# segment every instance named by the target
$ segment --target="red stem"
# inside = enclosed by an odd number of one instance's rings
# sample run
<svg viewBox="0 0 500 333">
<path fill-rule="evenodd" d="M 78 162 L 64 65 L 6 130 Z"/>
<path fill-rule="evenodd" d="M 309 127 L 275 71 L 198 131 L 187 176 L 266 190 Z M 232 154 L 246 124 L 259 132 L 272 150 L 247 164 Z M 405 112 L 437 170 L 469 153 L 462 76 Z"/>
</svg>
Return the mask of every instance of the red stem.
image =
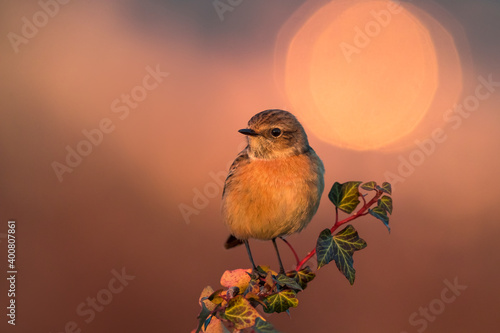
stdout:
<svg viewBox="0 0 500 333">
<path fill-rule="evenodd" d="M 295 257 L 297 265 L 299 264 L 300 260 L 296 252 L 290 243 L 285 239 L 280 237 L 289 247 L 293 253 Z"/>
<path fill-rule="evenodd" d="M 337 228 L 344 224 L 367 214 L 366 212 L 373 204 L 377 203 L 378 199 L 382 196 L 383 192 L 378 189 L 376 194 L 367 204 L 363 197 L 364 204 L 362 208 L 358 211 L 352 215 L 343 220 L 338 221 L 338 209 L 336 209 L 336 222 L 330 230 L 332 235 L 336 230 Z M 296 271 L 300 270 L 304 264 L 316 254 L 316 248 L 308 253 L 308 255 L 297 264 Z"/>
</svg>

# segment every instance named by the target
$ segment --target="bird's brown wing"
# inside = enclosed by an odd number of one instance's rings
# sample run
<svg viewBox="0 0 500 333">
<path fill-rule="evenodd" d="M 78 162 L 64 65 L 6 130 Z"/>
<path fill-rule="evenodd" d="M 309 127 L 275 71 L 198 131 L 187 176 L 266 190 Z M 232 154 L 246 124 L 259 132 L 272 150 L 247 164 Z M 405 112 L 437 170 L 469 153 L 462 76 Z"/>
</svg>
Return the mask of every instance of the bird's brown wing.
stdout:
<svg viewBox="0 0 500 333">
<path fill-rule="evenodd" d="M 236 172 L 239 167 L 249 162 L 249 159 L 247 151 L 248 145 L 245 149 L 238 154 L 231 166 L 225 181 L 222 197 L 224 197 L 227 188 L 231 187 L 232 177 Z M 232 235 L 230 235 L 223 246 L 227 249 L 229 249 L 240 245 L 244 243 Z"/>
<path fill-rule="evenodd" d="M 239 153 L 236 158 L 233 162 L 230 168 L 227 176 L 225 182 L 222 196 L 223 198 L 227 188 L 230 187 L 232 180 L 231 176 L 232 177 L 235 173 L 239 166 L 249 163 L 249 157 L 247 151 L 248 145 L 247 148 L 246 148 Z"/>
</svg>

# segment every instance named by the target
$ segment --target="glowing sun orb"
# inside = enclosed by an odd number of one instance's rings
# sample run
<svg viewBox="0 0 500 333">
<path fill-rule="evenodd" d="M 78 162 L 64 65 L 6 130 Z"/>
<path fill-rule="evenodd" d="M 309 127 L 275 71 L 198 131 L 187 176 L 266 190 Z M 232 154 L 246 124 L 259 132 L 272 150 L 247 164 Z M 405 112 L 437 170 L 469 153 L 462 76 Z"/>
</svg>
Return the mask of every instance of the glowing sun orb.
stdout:
<svg viewBox="0 0 500 333">
<path fill-rule="evenodd" d="M 294 110 L 309 129 L 319 138 L 337 146 L 359 150 L 376 150 L 390 145 L 411 133 L 423 119 L 433 102 L 440 81 L 437 51 L 429 31 L 420 20 L 401 4 L 386 0 L 351 0 L 347 1 L 333 1 L 317 10 L 298 30 L 288 44 L 284 72 L 285 92 Z"/>
</svg>

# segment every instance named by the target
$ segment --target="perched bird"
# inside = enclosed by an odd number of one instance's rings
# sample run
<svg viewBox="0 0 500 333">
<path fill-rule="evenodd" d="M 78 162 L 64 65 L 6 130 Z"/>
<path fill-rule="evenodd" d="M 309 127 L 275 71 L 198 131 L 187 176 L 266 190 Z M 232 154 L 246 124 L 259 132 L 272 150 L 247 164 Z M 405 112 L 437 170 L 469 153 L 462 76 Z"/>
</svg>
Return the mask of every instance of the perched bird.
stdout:
<svg viewBox="0 0 500 333">
<path fill-rule="evenodd" d="M 248 146 L 240 152 L 230 168 L 223 191 L 222 206 L 223 219 L 231 234 L 225 245 L 228 249 L 242 242 L 245 244 L 252 266 L 256 269 L 249 245 L 248 239 L 272 240 L 280 266 L 280 272 L 284 272 L 279 252 L 276 243 L 276 238 L 293 234 L 305 228 L 317 211 L 324 188 L 324 167 L 321 160 L 309 145 L 306 133 L 298 120 L 289 112 L 276 109 L 259 112 L 249 120 L 247 128 L 238 131 L 247 136 Z"/>
</svg>

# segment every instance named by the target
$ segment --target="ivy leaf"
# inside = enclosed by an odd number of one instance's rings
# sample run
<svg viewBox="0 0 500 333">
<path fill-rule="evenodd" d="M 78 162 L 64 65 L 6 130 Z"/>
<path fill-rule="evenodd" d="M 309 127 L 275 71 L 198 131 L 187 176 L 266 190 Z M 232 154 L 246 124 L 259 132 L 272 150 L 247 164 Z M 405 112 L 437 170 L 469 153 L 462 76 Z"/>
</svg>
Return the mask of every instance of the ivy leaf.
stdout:
<svg viewBox="0 0 500 333">
<path fill-rule="evenodd" d="M 250 293 L 249 293 L 244 296 L 250 303 L 254 308 L 258 305 L 256 304 L 260 304 L 264 307 L 265 307 L 265 303 L 261 300 L 261 298 L 258 294 Z"/>
<path fill-rule="evenodd" d="M 230 332 L 226 327 L 221 319 L 217 318 L 215 315 L 211 315 L 207 320 L 204 327 L 202 332 L 213 333 L 230 333 Z"/>
<path fill-rule="evenodd" d="M 255 325 L 253 328 L 253 330 L 257 333 L 281 333 L 275 329 L 272 324 L 260 318 L 257 318 L 256 321 Z"/>
<path fill-rule="evenodd" d="M 294 278 L 290 277 L 287 276 L 283 274 L 279 274 L 276 279 L 277 282 L 281 287 L 286 286 L 291 289 L 302 291 L 303 289 L 301 286 Z"/>
<path fill-rule="evenodd" d="M 384 195 L 378 201 L 378 207 L 380 207 L 384 210 L 388 212 L 390 214 L 392 214 L 393 205 L 392 202 L 392 198 L 388 196 Z"/>
<path fill-rule="evenodd" d="M 220 295 L 223 290 L 224 289 L 219 289 L 211 294 L 208 298 L 208 300 L 217 305 L 220 305 L 224 300 Z"/>
<path fill-rule="evenodd" d="M 361 185 L 361 188 L 368 191 L 371 191 L 376 189 L 377 183 L 374 181 L 370 181 L 372 182 L 363 183 L 365 184 Z"/>
<path fill-rule="evenodd" d="M 268 273 L 269 269 L 265 269 L 268 267 L 257 266 L 257 268 L 256 272 L 259 278 L 260 277 L 266 277 L 267 273 Z"/>
<path fill-rule="evenodd" d="M 355 251 L 365 248 L 367 245 L 365 241 L 359 237 L 357 232 L 353 226 L 349 225 L 334 236 L 330 236 L 330 230 L 326 229 L 321 233 L 318 239 L 317 247 L 318 269 L 333 260 L 336 262 L 337 267 L 349 281 L 351 285 L 354 283 L 355 277 L 355 270 L 353 267 L 353 255 Z"/>
<path fill-rule="evenodd" d="M 349 281 L 351 285 L 354 283 L 355 277 L 355 270 L 353 267 L 353 256 L 354 252 L 364 248 L 368 245 L 364 240 L 359 237 L 357 232 L 352 225 L 348 225 L 347 227 L 332 237 L 334 241 L 337 246 L 334 255 L 334 259 L 338 268 L 346 277 Z"/>
<path fill-rule="evenodd" d="M 202 309 L 198 317 L 197 318 L 199 319 L 199 323 L 197 328 L 196 333 L 199 333 L 204 325 L 205 323 L 207 326 L 206 322 L 211 313 L 211 311 L 206 307 L 204 302 L 201 303 Z"/>
<path fill-rule="evenodd" d="M 276 283 L 274 279 L 271 271 L 268 271 L 267 275 L 265 278 L 264 289 L 271 291 L 275 289 Z"/>
<path fill-rule="evenodd" d="M 335 248 L 334 250 L 335 245 L 331 233 L 329 229 L 324 229 L 320 234 L 317 241 L 316 249 L 318 268 L 319 269 L 333 260 L 334 260 L 334 254 Z"/>
<path fill-rule="evenodd" d="M 264 299 L 264 302 L 266 306 L 263 310 L 267 313 L 271 313 L 275 312 L 280 313 L 286 311 L 291 307 L 297 307 L 298 303 L 298 299 L 296 297 L 296 292 L 292 290 L 285 290 L 269 296 Z"/>
<path fill-rule="evenodd" d="M 378 206 L 373 209 L 370 209 L 368 210 L 371 215 L 382 221 L 389 231 L 390 233 L 389 220 L 385 210 L 379 206 Z"/>
<path fill-rule="evenodd" d="M 256 333 L 281 333 L 275 329 L 270 323 L 260 318 L 258 318 L 257 317 L 255 326 L 252 328 L 254 329 Z"/>
<path fill-rule="evenodd" d="M 203 328 L 204 331 L 206 331 L 207 327 L 210 323 L 213 317 L 213 315 L 212 315 L 208 317 L 204 323 Z"/>
<path fill-rule="evenodd" d="M 252 292 L 248 292 L 250 293 L 246 293 L 244 296 L 247 300 L 252 301 L 260 302 L 260 299 L 258 295 Z"/>
<path fill-rule="evenodd" d="M 214 332 L 221 333 L 230 333 L 230 332 L 223 323 L 222 320 L 218 319 L 217 317 L 213 316 L 209 327 L 204 331 L 207 332 L 211 332 L 216 333 Z"/>
<path fill-rule="evenodd" d="M 226 270 L 221 277 L 220 282 L 221 286 L 226 288 L 237 287 L 241 290 L 245 290 L 247 287 L 251 279 L 250 272 L 253 272 L 249 269 L 245 270 L 246 269 L 237 269 L 233 270 Z"/>
<path fill-rule="evenodd" d="M 253 293 L 255 294 L 259 293 L 260 289 L 260 281 L 258 280 L 254 280 L 252 279 L 249 283 L 248 287 L 247 288 L 244 292 L 243 295 L 245 295 L 249 293 Z"/>
<path fill-rule="evenodd" d="M 292 271 L 287 273 L 287 277 L 288 276 L 295 279 L 301 287 L 303 289 L 307 288 L 307 284 L 315 278 L 315 274 L 312 271 L 309 266 L 308 266 L 303 269 L 297 272 L 298 271 Z"/>
<path fill-rule="evenodd" d="M 357 206 L 360 202 L 358 198 L 360 194 L 358 188 L 362 182 L 353 181 L 340 184 L 336 181 L 329 192 L 329 198 L 336 207 L 348 214 L 352 213 Z"/>
<path fill-rule="evenodd" d="M 249 301 L 245 299 L 242 295 L 238 295 L 229 301 L 226 309 L 224 314 L 227 319 L 235 324 L 236 329 L 242 329 L 254 326 L 256 319 L 259 315 L 256 309 L 251 305 Z"/>
<path fill-rule="evenodd" d="M 341 196 L 342 186 L 340 183 L 336 182 L 335 182 L 332 187 L 328 195 L 329 199 L 337 208 L 339 204 L 340 205 L 341 200 Z"/>
<path fill-rule="evenodd" d="M 392 195 L 392 188 L 390 183 L 386 182 L 385 181 L 382 185 L 382 187 L 378 186 L 376 187 L 381 191 L 390 195 Z"/>
</svg>

